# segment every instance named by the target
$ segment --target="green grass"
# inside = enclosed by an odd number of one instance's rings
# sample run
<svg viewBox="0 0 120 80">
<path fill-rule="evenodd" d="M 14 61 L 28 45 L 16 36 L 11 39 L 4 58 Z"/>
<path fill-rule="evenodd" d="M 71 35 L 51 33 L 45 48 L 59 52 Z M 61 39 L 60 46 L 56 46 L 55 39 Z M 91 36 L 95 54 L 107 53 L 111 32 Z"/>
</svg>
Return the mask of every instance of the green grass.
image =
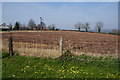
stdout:
<svg viewBox="0 0 120 80">
<path fill-rule="evenodd" d="M 84 55 L 78 56 L 73 57 L 71 60 L 64 59 L 64 60 L 60 58 L 56 59 L 44 58 L 26 57 L 17 55 L 15 56 L 11 56 L 3 57 L 2 60 L 2 68 L 3 72 L 2 74 L 3 78 L 120 78 L 119 74 L 120 74 L 119 70 L 118 69 L 118 60 L 110 56 L 106 57 L 100 57 L 100 58 L 89 56 Z"/>
</svg>

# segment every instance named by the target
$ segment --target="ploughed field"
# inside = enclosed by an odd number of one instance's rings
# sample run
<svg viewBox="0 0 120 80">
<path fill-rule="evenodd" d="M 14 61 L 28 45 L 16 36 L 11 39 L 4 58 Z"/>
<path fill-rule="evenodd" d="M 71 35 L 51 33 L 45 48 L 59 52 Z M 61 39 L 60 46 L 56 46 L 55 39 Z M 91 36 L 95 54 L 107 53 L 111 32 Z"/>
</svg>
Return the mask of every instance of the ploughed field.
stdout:
<svg viewBox="0 0 120 80">
<path fill-rule="evenodd" d="M 118 46 L 117 48 L 118 42 L 118 36 L 116 35 L 105 34 L 93 33 L 82 32 L 66 31 L 41 31 L 43 32 L 39 31 L 16 31 L 12 32 L 12 31 L 10 32 L 4 32 L 3 31 L 2 36 L 3 41 L 5 39 L 9 39 L 7 38 L 11 37 L 13 38 L 13 42 L 19 42 L 26 43 L 24 42 L 31 43 L 42 44 L 38 46 L 37 47 L 37 48 L 52 49 L 59 48 L 59 45 L 60 37 L 63 37 L 63 41 L 64 45 L 63 44 L 64 50 L 69 50 L 73 52 L 77 52 L 77 54 L 84 53 L 101 54 L 115 54 L 119 53 L 117 52 Z M 41 46 L 44 45 L 46 46 Z M 31 46 L 34 47 L 36 46 Z"/>
</svg>

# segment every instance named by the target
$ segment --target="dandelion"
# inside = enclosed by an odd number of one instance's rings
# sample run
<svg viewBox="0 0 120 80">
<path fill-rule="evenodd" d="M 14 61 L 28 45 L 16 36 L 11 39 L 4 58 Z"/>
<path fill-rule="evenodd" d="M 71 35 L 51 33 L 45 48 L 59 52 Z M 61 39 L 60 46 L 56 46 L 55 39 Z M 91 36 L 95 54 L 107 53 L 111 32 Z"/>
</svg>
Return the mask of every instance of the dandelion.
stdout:
<svg viewBox="0 0 120 80">
<path fill-rule="evenodd" d="M 88 74 L 87 72 L 86 74 Z"/>
<path fill-rule="evenodd" d="M 76 71 L 76 73 L 79 73 L 79 71 Z"/>
<path fill-rule="evenodd" d="M 75 71 L 72 72 L 75 73 Z"/>
<path fill-rule="evenodd" d="M 65 77 L 64 75 L 63 77 Z"/>
<path fill-rule="evenodd" d="M 62 78 L 64 77 L 59 77 Z"/>
<path fill-rule="evenodd" d="M 72 73 L 71 71 L 70 73 Z"/>
<path fill-rule="evenodd" d="M 108 79 L 108 76 L 107 77 Z"/>
<path fill-rule="evenodd" d="M 25 66 L 28 68 L 30 66 Z"/>
<path fill-rule="evenodd" d="M 37 73 L 39 73 L 35 71 L 35 75 Z"/>
<path fill-rule="evenodd" d="M 83 71 L 85 70 L 81 70 L 79 71 Z"/>
<path fill-rule="evenodd" d="M 41 72 L 42 75 L 44 72 Z"/>
</svg>

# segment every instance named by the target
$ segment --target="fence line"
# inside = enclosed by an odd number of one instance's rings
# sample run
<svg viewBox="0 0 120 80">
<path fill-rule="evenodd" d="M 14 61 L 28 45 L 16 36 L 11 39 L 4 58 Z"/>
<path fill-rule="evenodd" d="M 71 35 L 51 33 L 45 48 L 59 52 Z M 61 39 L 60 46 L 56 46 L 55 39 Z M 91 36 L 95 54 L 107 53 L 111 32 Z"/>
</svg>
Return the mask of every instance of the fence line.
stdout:
<svg viewBox="0 0 120 80">
<path fill-rule="evenodd" d="M 108 43 L 101 43 L 84 41 L 78 42 L 72 41 L 68 39 L 61 37 L 58 38 L 58 36 L 56 40 L 56 38 L 37 38 L 39 39 L 35 38 L 29 39 L 30 38 L 26 39 L 26 38 L 13 37 L 13 50 L 14 52 L 18 52 L 23 55 L 32 56 L 48 56 L 53 57 L 51 56 L 57 57 L 61 55 L 61 53 L 62 55 L 64 51 L 67 50 L 72 51 L 70 52 L 75 53 L 76 56 L 76 54 L 89 53 L 93 53 L 91 54 L 98 53 L 109 53 L 116 52 L 112 50 L 116 50 L 117 47 L 111 46 L 113 48 L 111 49 L 103 46 L 106 44 L 110 44 Z M 7 49 L 5 50 L 9 51 L 8 45 L 8 43 L 9 45 L 8 40 L 7 41 L 5 40 L 3 40 L 3 50 Z M 118 43 L 113 43 L 113 45 L 115 45 Z"/>
<path fill-rule="evenodd" d="M 23 55 L 32 56 L 42 56 L 40 55 L 45 56 L 47 56 L 48 55 L 52 57 L 52 56 L 57 57 L 58 54 L 58 56 L 62 54 L 63 50 L 63 38 L 61 37 L 59 42 L 59 46 L 55 45 L 47 44 L 42 43 L 44 44 L 40 44 L 41 42 L 38 43 L 38 40 L 37 39 L 30 42 L 29 42 L 23 40 L 23 42 L 17 41 L 16 43 L 15 38 L 11 39 L 13 38 L 8 38 L 8 40 L 4 40 L 3 45 L 3 49 L 4 51 L 7 47 L 8 48 L 7 50 L 11 56 L 14 51 L 14 53 L 18 52 Z M 6 46 L 7 44 L 8 46 L 9 47 Z"/>
</svg>

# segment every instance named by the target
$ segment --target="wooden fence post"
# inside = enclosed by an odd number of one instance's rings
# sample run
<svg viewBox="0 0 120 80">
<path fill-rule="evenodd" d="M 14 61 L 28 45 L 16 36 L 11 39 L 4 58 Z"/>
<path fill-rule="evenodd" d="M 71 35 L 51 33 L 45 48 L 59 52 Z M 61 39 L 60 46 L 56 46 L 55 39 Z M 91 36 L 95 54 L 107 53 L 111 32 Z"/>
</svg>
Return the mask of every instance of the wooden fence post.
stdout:
<svg viewBox="0 0 120 80">
<path fill-rule="evenodd" d="M 60 53 L 63 54 L 63 39 L 64 38 L 60 37 Z"/>
<path fill-rule="evenodd" d="M 12 41 L 12 37 L 10 37 L 9 40 L 9 46 L 8 44 L 9 48 L 9 53 L 11 57 L 13 53 L 13 48 Z"/>
</svg>

